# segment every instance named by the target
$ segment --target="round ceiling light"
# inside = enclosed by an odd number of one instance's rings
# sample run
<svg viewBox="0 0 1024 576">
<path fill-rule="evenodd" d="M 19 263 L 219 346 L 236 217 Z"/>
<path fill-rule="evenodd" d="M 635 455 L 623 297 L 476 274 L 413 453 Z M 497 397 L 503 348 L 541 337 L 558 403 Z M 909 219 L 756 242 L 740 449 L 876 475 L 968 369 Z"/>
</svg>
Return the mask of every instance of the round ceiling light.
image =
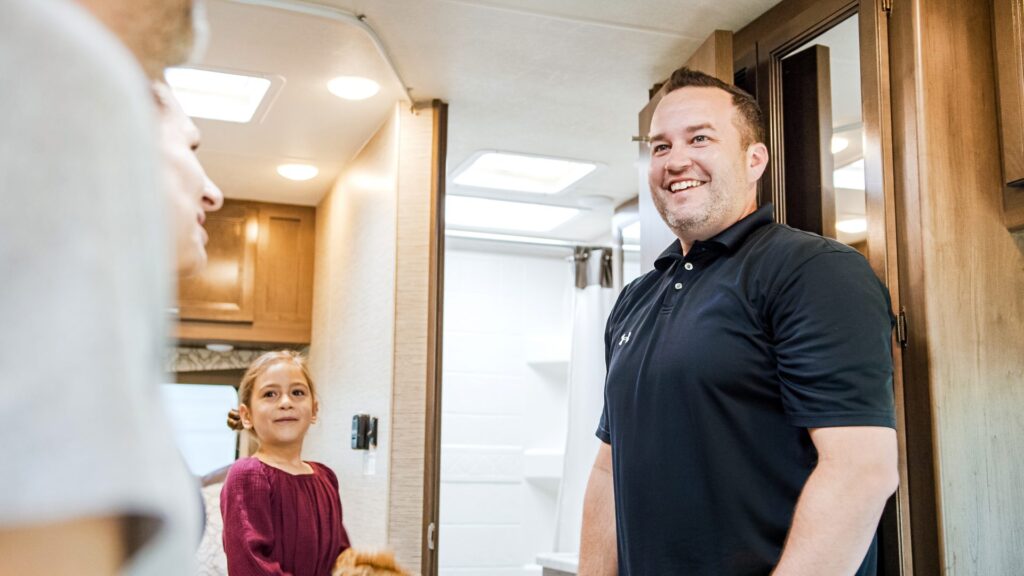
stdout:
<svg viewBox="0 0 1024 576">
<path fill-rule="evenodd" d="M 307 164 L 282 164 L 277 167 L 277 171 L 279 175 L 285 178 L 296 181 L 302 181 L 309 180 L 318 175 L 319 171 L 317 167 Z"/>
<path fill-rule="evenodd" d="M 327 85 L 329 91 L 333 94 L 341 98 L 349 100 L 361 100 L 369 98 L 377 94 L 380 89 L 380 85 L 376 82 L 367 78 L 355 76 L 340 76 L 329 81 Z"/>
</svg>

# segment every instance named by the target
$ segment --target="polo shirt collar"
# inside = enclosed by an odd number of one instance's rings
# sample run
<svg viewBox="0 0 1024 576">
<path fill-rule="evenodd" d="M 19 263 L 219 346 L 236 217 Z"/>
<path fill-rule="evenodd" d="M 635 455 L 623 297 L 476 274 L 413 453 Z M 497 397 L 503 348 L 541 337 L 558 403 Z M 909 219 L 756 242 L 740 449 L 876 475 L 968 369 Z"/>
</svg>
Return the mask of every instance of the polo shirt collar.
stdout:
<svg viewBox="0 0 1024 576">
<path fill-rule="evenodd" d="M 730 252 L 736 250 L 750 234 L 759 228 L 774 221 L 774 208 L 772 203 L 766 203 L 755 211 L 708 240 L 695 242 L 694 247 L 700 244 L 714 244 Z M 655 262 L 655 268 L 664 271 L 670 266 L 673 260 L 680 260 L 684 258 L 680 242 L 676 240 L 659 255 Z"/>
</svg>

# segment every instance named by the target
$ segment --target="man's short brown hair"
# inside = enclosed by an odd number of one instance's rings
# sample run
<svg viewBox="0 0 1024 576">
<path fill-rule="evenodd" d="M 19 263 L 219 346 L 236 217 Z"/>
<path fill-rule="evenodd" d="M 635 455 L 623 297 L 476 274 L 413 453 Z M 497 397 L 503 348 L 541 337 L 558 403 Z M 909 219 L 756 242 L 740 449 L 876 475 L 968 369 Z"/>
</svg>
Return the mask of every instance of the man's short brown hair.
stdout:
<svg viewBox="0 0 1024 576">
<path fill-rule="evenodd" d="M 686 67 L 682 67 L 673 72 L 669 80 L 664 84 L 665 94 L 686 87 L 707 87 L 720 89 L 730 94 L 732 98 L 732 103 L 737 112 L 735 123 L 741 135 L 741 144 L 744 149 L 751 144 L 765 141 L 763 114 L 756 100 L 747 92 L 710 75 Z"/>
</svg>

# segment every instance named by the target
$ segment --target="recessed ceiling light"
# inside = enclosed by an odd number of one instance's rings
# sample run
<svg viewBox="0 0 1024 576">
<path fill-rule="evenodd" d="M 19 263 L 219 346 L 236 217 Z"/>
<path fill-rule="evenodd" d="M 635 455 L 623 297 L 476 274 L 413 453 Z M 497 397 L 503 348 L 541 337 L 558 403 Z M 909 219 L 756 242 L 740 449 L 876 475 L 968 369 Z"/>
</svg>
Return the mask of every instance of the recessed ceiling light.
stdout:
<svg viewBox="0 0 1024 576">
<path fill-rule="evenodd" d="M 561 192 L 591 172 L 596 168 L 596 164 L 571 160 L 548 157 L 498 152 L 482 152 L 475 155 L 468 164 L 458 170 L 453 179 L 454 184 L 463 186 L 551 194 Z"/>
<path fill-rule="evenodd" d="M 192 117 L 243 123 L 249 122 L 259 107 L 271 84 L 270 79 L 189 68 L 169 68 L 166 72 L 166 79 L 185 112 Z"/>
<path fill-rule="evenodd" d="M 486 229 L 522 231 L 529 232 L 549 232 L 579 214 L 580 209 L 558 206 L 506 201 L 475 197 L 450 195 L 446 197 L 445 218 L 447 226 Z"/>
<path fill-rule="evenodd" d="M 836 154 L 846 149 L 849 145 L 849 140 L 845 138 L 838 136 L 833 136 L 831 143 L 831 150 L 832 154 Z"/>
<path fill-rule="evenodd" d="M 301 181 L 309 180 L 318 175 L 319 171 L 317 167 L 307 164 L 283 164 L 278 166 L 277 171 L 279 175 L 290 180 Z"/>
<path fill-rule="evenodd" d="M 213 352 L 224 353 L 232 351 L 234 349 L 233 345 L 224 343 L 211 343 L 206 345 L 206 349 Z"/>
<path fill-rule="evenodd" d="M 330 80 L 327 85 L 329 91 L 333 94 L 341 98 L 349 100 L 363 100 L 371 97 L 377 94 L 380 89 L 380 85 L 376 82 L 367 78 L 354 76 L 342 76 Z"/>
<path fill-rule="evenodd" d="M 864 232 L 867 230 L 867 223 L 865 218 L 850 218 L 837 221 L 836 224 L 836 229 L 847 234 L 856 234 Z"/>
</svg>

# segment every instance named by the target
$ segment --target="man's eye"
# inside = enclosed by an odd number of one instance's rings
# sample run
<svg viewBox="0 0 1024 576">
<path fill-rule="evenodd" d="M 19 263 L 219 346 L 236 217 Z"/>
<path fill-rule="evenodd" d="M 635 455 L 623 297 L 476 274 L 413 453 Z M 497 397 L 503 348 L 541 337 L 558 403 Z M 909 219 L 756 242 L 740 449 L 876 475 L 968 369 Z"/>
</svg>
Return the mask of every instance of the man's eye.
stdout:
<svg viewBox="0 0 1024 576">
<path fill-rule="evenodd" d="M 657 144 L 653 146 L 652 151 L 655 153 L 661 152 L 669 149 L 669 145 L 661 143 L 663 144 Z"/>
<path fill-rule="evenodd" d="M 696 135 L 692 140 L 693 143 L 705 143 L 710 141 L 708 137 L 705 135 Z"/>
</svg>

